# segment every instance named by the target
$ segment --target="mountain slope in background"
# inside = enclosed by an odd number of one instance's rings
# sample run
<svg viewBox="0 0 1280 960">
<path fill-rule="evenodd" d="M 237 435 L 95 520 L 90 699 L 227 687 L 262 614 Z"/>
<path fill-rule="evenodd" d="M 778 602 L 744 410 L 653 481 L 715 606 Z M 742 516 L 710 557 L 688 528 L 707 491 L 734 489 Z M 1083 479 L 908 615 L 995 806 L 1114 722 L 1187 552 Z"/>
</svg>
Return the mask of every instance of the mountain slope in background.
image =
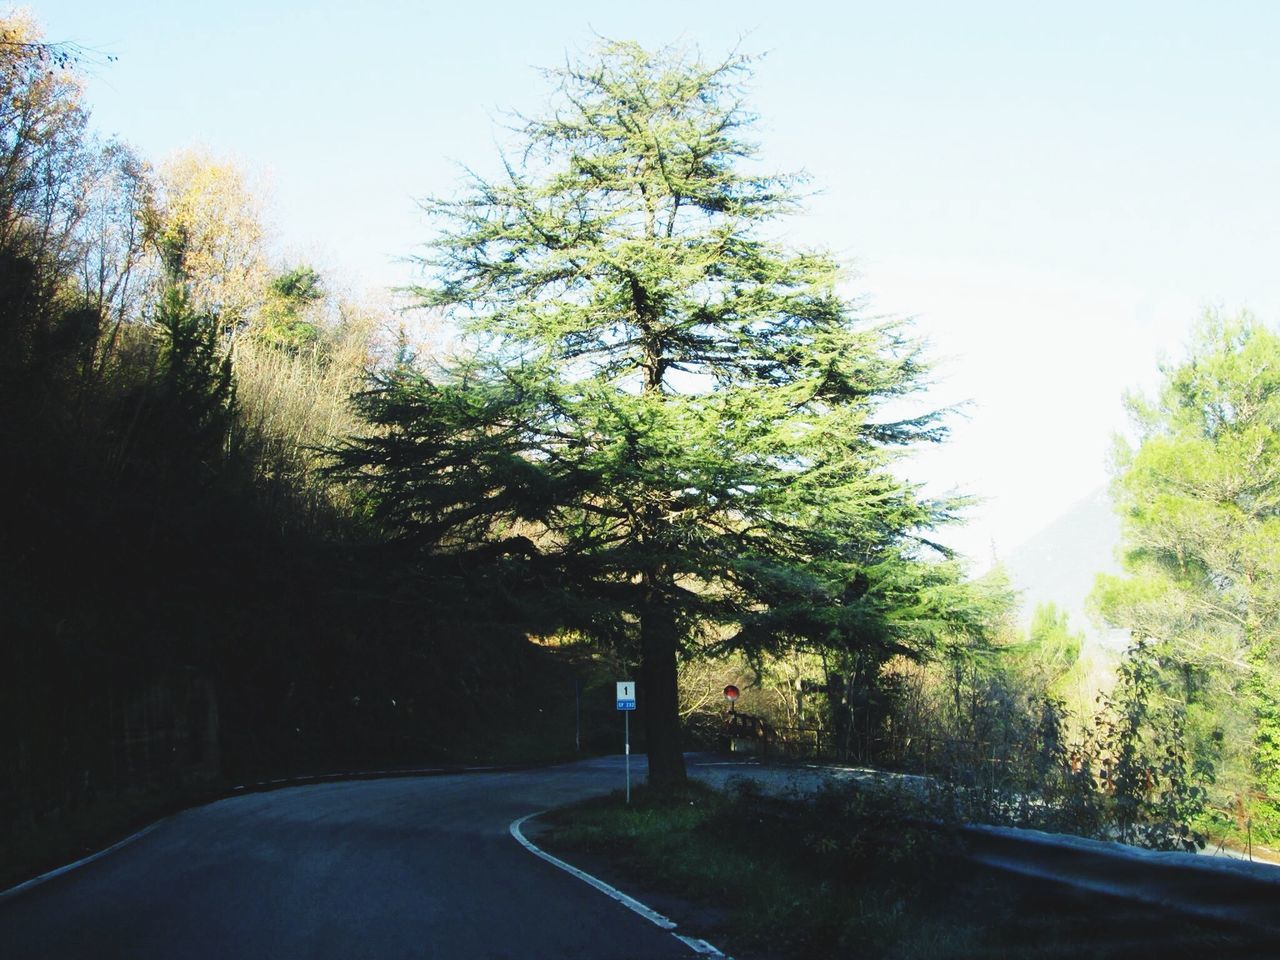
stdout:
<svg viewBox="0 0 1280 960">
<path fill-rule="evenodd" d="M 1020 596 L 1020 622 L 1028 623 L 1038 603 L 1052 602 L 1068 613 L 1071 628 L 1086 634 L 1085 651 L 1112 657 L 1127 645 L 1128 633 L 1093 621 L 1086 611 L 1086 598 L 1092 589 L 1096 575 L 1101 572 L 1120 573 L 1115 553 L 1120 541 L 1121 526 L 1105 488 L 1099 488 L 1028 539 L 1001 560 Z"/>
</svg>

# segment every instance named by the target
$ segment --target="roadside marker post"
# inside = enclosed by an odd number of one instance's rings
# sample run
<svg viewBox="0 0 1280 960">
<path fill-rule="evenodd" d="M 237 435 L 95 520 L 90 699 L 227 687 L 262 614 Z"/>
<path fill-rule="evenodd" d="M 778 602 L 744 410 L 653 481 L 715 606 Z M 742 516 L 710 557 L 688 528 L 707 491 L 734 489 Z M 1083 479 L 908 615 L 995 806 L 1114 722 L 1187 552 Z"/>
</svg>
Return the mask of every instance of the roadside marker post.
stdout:
<svg viewBox="0 0 1280 960">
<path fill-rule="evenodd" d="M 624 738 L 626 785 L 626 804 L 630 803 L 631 788 L 630 783 L 630 751 L 629 728 L 629 714 L 636 709 L 635 688 L 634 681 L 618 681 L 616 685 L 616 705 L 617 710 L 624 712 Z"/>
</svg>

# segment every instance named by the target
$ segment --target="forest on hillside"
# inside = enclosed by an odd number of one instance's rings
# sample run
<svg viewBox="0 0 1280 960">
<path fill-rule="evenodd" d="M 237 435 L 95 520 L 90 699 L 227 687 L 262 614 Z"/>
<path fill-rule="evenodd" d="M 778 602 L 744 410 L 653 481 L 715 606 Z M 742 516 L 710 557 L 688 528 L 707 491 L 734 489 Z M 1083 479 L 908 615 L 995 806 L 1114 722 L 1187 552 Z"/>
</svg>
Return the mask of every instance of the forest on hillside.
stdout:
<svg viewBox="0 0 1280 960">
<path fill-rule="evenodd" d="M 0 843 L 111 801 L 301 771 L 571 755 L 575 696 L 587 704 L 586 750 L 614 750 L 605 683 L 635 671 L 651 780 L 659 788 L 684 781 L 683 750 L 724 736 L 722 685 L 738 683 L 758 741 L 776 752 L 929 773 L 964 815 L 1181 849 L 1203 844 L 1206 830 L 1280 841 L 1280 681 L 1278 657 L 1280 339 L 1256 319 L 1209 315 L 1154 399 L 1131 399 L 1137 440 L 1118 454 L 1114 495 L 1125 525 L 1125 575 L 1098 579 L 1096 609 L 1133 639 L 1114 677 L 1101 683 L 1064 613 L 1045 606 L 1019 629 L 1015 596 L 998 570 L 977 579 L 937 538 L 969 501 L 928 497 L 896 467 L 910 449 L 946 440 L 949 411 L 929 407 L 927 355 L 907 322 L 864 315 L 833 256 L 777 239 L 800 199 L 798 177 L 759 175 L 746 99 L 750 57 L 707 62 L 682 50 L 603 41 L 590 56 L 551 72 L 550 107 L 517 130 L 522 152 L 496 181 L 475 177 L 461 194 L 426 201 L 430 242 L 412 307 L 460 344 L 449 353 L 416 345 L 397 316 L 274 249 L 252 180 L 235 165 L 196 149 L 157 162 L 94 130 L 79 77 L 83 52 L 45 41 L 29 17 L 0 19 L 0 728 Z"/>
</svg>

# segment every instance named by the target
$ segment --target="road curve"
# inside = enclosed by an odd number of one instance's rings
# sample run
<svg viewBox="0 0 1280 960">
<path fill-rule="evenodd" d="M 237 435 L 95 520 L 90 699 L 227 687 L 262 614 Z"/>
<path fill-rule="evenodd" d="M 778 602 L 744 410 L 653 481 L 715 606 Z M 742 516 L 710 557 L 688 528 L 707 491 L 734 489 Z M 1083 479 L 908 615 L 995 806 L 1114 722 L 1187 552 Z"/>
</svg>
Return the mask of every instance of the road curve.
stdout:
<svg viewBox="0 0 1280 960">
<path fill-rule="evenodd" d="M 118 851 L 0 903 L 0 952 L 6 960 L 146 958 L 336 958 L 474 960 L 569 958 L 588 960 L 662 960 L 694 956 L 692 949 L 627 908 L 522 848 L 508 832 L 513 819 L 621 787 L 623 758 L 602 758 L 538 770 L 327 783 L 235 797 L 178 814 Z M 633 758 L 633 777 L 644 777 L 644 758 Z"/>
</svg>

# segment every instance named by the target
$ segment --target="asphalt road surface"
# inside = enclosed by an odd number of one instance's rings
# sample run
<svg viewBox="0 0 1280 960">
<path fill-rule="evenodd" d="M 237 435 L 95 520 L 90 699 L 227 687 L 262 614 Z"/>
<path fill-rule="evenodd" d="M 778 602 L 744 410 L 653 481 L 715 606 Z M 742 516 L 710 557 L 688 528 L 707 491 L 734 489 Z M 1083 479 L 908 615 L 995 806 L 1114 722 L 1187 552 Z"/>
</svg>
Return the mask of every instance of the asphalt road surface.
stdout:
<svg viewBox="0 0 1280 960">
<path fill-rule="evenodd" d="M 322 783 L 234 797 L 164 819 L 142 837 L 99 859 L 0 901 L 0 960 L 234 958 L 238 959 L 373 958 L 640 960 L 694 957 L 695 948 L 579 879 L 530 853 L 509 832 L 512 822 L 533 813 L 617 789 L 623 784 L 623 758 L 614 756 L 536 770 Z M 1015 870 L 1093 890 L 1117 887 L 1123 896 L 1249 923 L 1273 916 L 1277 882 L 1266 865 L 1222 864 L 1207 872 L 1195 857 L 1092 849 L 1111 845 L 1036 834 L 1033 844 L 1019 831 L 973 828 L 995 834 L 977 852 L 1016 860 Z M 770 791 L 810 792 L 827 779 L 880 782 L 882 775 L 856 770 L 769 767 L 694 755 L 688 757 L 690 773 L 716 786 L 746 774 Z M 644 757 L 633 757 L 633 778 L 645 776 Z"/>
<path fill-rule="evenodd" d="M 689 958 L 693 950 L 659 927 L 521 847 L 507 831 L 513 819 L 621 787 L 623 759 L 616 756 L 538 770 L 327 783 L 234 797 L 172 816 L 143 837 L 105 857 L 0 902 L 0 959 L 9 960 L 232 958 L 292 958 L 489 960 L 493 958 L 603 960 Z M 633 756 L 632 777 L 644 778 L 645 758 Z"/>
</svg>

